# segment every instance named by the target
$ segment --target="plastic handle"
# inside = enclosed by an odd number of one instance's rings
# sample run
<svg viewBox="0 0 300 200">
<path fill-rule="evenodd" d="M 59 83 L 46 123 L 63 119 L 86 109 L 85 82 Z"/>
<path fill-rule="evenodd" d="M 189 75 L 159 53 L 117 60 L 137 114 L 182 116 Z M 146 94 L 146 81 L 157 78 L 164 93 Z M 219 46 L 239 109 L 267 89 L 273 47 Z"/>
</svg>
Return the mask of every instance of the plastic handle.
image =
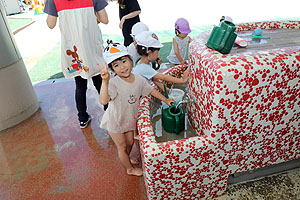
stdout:
<svg viewBox="0 0 300 200">
<path fill-rule="evenodd" d="M 168 100 L 169 98 L 167 90 L 166 84 L 164 84 L 164 88 L 165 96 Z"/>
<path fill-rule="evenodd" d="M 178 133 L 179 133 L 180 127 L 180 122 L 179 117 L 177 114 L 175 117 L 176 124 L 176 128 L 175 132 Z"/>
<path fill-rule="evenodd" d="M 160 68 L 160 64 L 158 63 L 159 59 L 158 57 L 156 60 L 157 61 L 152 62 L 152 67 L 154 70 L 158 70 Z"/>
<path fill-rule="evenodd" d="M 270 39 L 270 37 L 268 36 L 263 37 L 265 36 L 257 36 L 252 34 L 251 36 L 256 38 L 265 39 Z"/>
</svg>

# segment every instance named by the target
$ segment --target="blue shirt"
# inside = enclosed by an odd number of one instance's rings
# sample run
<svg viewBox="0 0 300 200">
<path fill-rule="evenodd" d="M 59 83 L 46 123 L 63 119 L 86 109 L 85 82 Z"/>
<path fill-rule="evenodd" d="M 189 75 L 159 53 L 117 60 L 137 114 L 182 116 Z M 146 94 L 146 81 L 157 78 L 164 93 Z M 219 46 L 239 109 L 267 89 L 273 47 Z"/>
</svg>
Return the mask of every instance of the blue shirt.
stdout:
<svg viewBox="0 0 300 200">
<path fill-rule="evenodd" d="M 151 83 L 153 77 L 157 74 L 159 73 L 153 69 L 151 65 L 152 64 L 147 64 L 141 63 L 143 64 L 137 64 L 133 70 L 134 75 L 135 74 L 138 74 L 142 76 L 147 79 L 148 83 Z"/>
</svg>

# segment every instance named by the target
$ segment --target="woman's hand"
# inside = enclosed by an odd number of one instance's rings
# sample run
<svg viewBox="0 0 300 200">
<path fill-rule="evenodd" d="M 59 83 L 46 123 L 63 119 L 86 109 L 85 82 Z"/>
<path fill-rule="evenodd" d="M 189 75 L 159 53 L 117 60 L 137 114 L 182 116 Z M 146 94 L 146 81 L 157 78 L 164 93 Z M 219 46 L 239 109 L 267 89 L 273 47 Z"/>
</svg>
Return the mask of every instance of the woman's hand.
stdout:
<svg viewBox="0 0 300 200">
<path fill-rule="evenodd" d="M 134 11 L 122 17 L 122 19 L 120 21 L 119 26 L 121 30 L 123 27 L 123 25 L 126 19 L 130 19 L 135 17 L 139 15 L 141 12 L 141 10 L 136 10 L 138 11 Z"/>
<path fill-rule="evenodd" d="M 104 68 L 102 67 L 97 63 L 97 64 L 100 69 L 100 74 L 102 78 L 104 81 L 108 81 L 110 77 L 110 75 L 108 71 L 108 67 L 106 63 L 105 62 L 105 67 Z"/>
<path fill-rule="evenodd" d="M 119 26 L 120 29 L 124 28 L 123 27 L 123 25 L 126 19 L 123 17 L 122 18 L 120 21 Z"/>
</svg>

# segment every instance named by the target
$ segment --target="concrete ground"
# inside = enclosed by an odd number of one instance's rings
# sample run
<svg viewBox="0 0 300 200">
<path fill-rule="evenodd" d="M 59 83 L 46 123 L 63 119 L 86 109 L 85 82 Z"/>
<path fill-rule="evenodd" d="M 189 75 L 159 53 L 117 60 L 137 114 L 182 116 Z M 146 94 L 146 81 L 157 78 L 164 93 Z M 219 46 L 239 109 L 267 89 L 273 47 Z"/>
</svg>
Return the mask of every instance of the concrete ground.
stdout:
<svg viewBox="0 0 300 200">
<path fill-rule="evenodd" d="M 96 199 L 113 200 L 124 199 L 132 200 L 147 199 L 143 178 L 127 176 L 117 157 L 116 147 L 105 131 L 98 127 L 104 111 L 98 101 L 96 90 L 89 83 L 88 96 L 88 111 L 94 117 L 87 129 L 80 129 L 77 121 L 74 98 L 74 80 L 58 79 L 44 81 L 33 83 L 40 105 L 38 112 L 18 125 L 0 132 L 0 200 L 30 199 Z M 188 18 L 192 27 L 197 27 L 207 24 L 215 24 L 221 15 L 231 15 L 236 22 L 274 19 L 275 18 L 298 17 L 299 1 L 289 1 L 290 4 L 269 3 L 256 0 L 249 2 L 245 5 L 239 1 L 210 1 L 202 2 L 194 0 L 184 3 L 178 0 L 153 1 L 140 0 L 142 11 L 141 20 L 148 24 L 151 30 L 158 31 L 164 29 L 173 30 L 173 24 L 177 17 L 183 17 Z M 300 199 L 300 168 L 245 183 L 229 185 L 227 194 L 218 198 L 218 200 L 229 199 L 271 199 L 292 200 Z M 53 30 L 49 30 L 45 23 L 46 15 L 32 16 L 28 13 L 27 16 L 34 18 L 35 22 L 15 35 L 15 40 L 29 72 L 41 58 L 52 52 L 53 48 L 60 40 L 60 33 L 57 27 Z M 100 25 L 103 33 L 120 34 L 118 27 L 118 12 L 116 4 L 112 1 L 107 8 L 110 18 L 110 25 Z M 138 150 L 134 147 L 133 156 L 138 157 Z"/>
</svg>

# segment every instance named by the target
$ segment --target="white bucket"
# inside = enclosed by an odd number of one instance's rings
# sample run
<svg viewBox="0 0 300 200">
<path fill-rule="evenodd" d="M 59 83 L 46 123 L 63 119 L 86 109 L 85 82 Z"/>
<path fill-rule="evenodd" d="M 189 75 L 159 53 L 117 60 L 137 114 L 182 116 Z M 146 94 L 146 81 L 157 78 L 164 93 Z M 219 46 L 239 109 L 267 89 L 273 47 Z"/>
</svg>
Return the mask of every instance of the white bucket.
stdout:
<svg viewBox="0 0 300 200">
<path fill-rule="evenodd" d="M 184 95 L 184 91 L 180 89 L 175 89 L 177 88 L 173 89 L 172 90 L 170 94 L 169 95 L 170 100 L 171 98 L 174 99 L 175 102 L 177 103 L 182 100 Z"/>
</svg>

